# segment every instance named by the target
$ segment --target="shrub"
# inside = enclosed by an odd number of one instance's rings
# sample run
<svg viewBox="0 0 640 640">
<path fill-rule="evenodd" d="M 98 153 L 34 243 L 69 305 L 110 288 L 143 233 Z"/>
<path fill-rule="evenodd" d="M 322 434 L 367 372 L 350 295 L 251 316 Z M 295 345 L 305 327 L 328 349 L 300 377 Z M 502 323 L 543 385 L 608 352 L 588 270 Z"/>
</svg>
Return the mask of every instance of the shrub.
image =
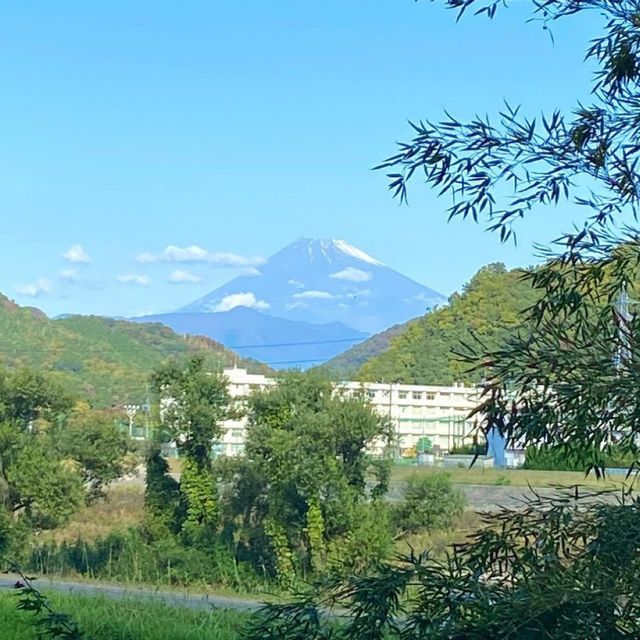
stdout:
<svg viewBox="0 0 640 640">
<path fill-rule="evenodd" d="M 593 447 L 578 447 L 574 444 L 570 452 L 565 446 L 551 446 L 529 447 L 526 453 L 525 469 L 535 470 L 570 471 L 585 472 L 594 466 L 603 467 L 614 467 L 629 468 L 634 464 L 636 457 L 630 452 L 623 451 L 619 446 L 613 445 L 601 449 Z"/>
<path fill-rule="evenodd" d="M 463 444 L 457 445 L 451 448 L 450 454 L 455 455 L 485 455 L 487 450 L 487 443 L 476 443 L 474 444 Z"/>
<path fill-rule="evenodd" d="M 441 474 L 425 476 L 417 474 L 409 478 L 404 499 L 394 510 L 394 524 L 396 529 L 400 534 L 451 528 L 464 509 L 465 499 L 461 492 L 452 485 L 450 478 L 447 474 Z"/>
</svg>

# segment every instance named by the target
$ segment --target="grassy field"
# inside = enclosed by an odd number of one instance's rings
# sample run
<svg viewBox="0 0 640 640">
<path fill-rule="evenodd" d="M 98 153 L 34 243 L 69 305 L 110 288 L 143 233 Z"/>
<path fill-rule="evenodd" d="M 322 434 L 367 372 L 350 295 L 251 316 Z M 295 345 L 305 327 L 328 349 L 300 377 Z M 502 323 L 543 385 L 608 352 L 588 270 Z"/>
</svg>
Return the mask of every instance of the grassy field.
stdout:
<svg viewBox="0 0 640 640">
<path fill-rule="evenodd" d="M 144 494 L 144 488 L 139 486 L 127 486 L 121 485 L 108 490 L 106 500 L 102 500 L 83 508 L 63 527 L 42 534 L 41 539 L 54 542 L 73 541 L 79 538 L 89 541 L 108 535 L 114 528 L 122 529 L 141 523 L 143 518 Z"/>
<path fill-rule="evenodd" d="M 620 486 L 625 480 L 624 475 L 610 475 L 604 480 L 598 480 L 593 473 L 588 476 L 581 472 L 551 471 L 512 469 L 483 469 L 476 467 L 471 469 L 457 468 L 428 467 L 413 465 L 395 465 L 392 472 L 392 481 L 401 482 L 406 480 L 408 476 L 416 473 L 423 474 L 438 474 L 447 473 L 455 484 L 495 485 L 545 487 L 582 485 L 602 488 Z M 171 473 L 181 473 L 181 460 L 175 458 L 168 460 Z"/>
<path fill-rule="evenodd" d="M 586 477 L 584 473 L 578 472 L 528 470 L 487 469 L 475 468 L 470 469 L 456 468 L 446 469 L 409 465 L 405 466 L 394 466 L 392 473 L 392 482 L 403 482 L 410 476 L 415 474 L 426 475 L 432 475 L 445 473 L 449 475 L 454 483 L 461 484 L 495 485 L 545 487 L 581 485 L 603 488 L 620 486 L 624 481 L 624 475 L 609 476 L 604 480 L 598 480 L 593 473 Z"/>
<path fill-rule="evenodd" d="M 100 597 L 52 595 L 50 599 L 56 611 L 70 614 L 91 640 L 232 640 L 237 638 L 246 618 L 245 614 L 227 611 L 195 611 L 141 600 L 125 599 L 112 599 Z M 16 610 L 16 595 L 11 592 L 0 592 L 0 639 L 5 640 L 35 640 L 39 637 L 33 624 L 34 614 Z"/>
</svg>

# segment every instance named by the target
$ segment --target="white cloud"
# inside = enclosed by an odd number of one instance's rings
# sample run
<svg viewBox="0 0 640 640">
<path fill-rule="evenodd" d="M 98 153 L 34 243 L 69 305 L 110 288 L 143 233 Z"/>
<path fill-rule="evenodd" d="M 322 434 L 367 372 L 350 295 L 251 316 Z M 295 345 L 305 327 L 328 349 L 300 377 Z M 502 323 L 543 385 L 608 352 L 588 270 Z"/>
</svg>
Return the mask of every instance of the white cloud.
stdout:
<svg viewBox="0 0 640 640">
<path fill-rule="evenodd" d="M 16 291 L 20 294 L 24 296 L 36 298 L 42 295 L 52 293 L 51 285 L 48 279 L 44 278 L 38 278 L 35 282 L 16 287 Z"/>
<path fill-rule="evenodd" d="M 202 278 L 195 274 L 182 270 L 175 270 L 169 275 L 168 282 L 176 284 L 196 284 L 202 282 Z"/>
<path fill-rule="evenodd" d="M 304 284 L 303 282 L 294 279 L 290 279 L 289 278 L 288 283 L 296 288 L 303 289 L 305 285 Z"/>
<path fill-rule="evenodd" d="M 66 260 L 73 263 L 82 263 L 86 264 L 90 263 L 90 258 L 83 246 L 79 245 L 73 245 L 66 251 L 62 253 L 62 257 Z"/>
<path fill-rule="evenodd" d="M 147 264 L 151 263 L 156 262 L 156 256 L 148 252 L 142 252 L 136 257 L 136 261 L 143 264 Z"/>
<path fill-rule="evenodd" d="M 59 277 L 63 282 L 70 283 L 76 283 L 78 280 L 78 275 L 76 270 L 72 269 L 66 269 L 59 272 Z"/>
<path fill-rule="evenodd" d="M 261 257 L 247 257 L 241 256 L 231 253 L 212 253 L 207 257 L 207 262 L 223 267 L 250 267 L 262 265 L 266 262 L 266 259 Z"/>
<path fill-rule="evenodd" d="M 256 309 L 257 310 L 266 310 L 271 306 L 266 301 L 258 300 L 253 292 L 243 292 L 241 293 L 236 293 L 225 296 L 214 308 L 214 311 L 219 312 L 228 311 L 239 306 L 243 306 Z"/>
<path fill-rule="evenodd" d="M 117 281 L 123 284 L 133 284 L 141 286 L 150 286 L 151 280 L 148 275 L 125 274 L 117 276 Z"/>
<path fill-rule="evenodd" d="M 192 245 L 185 247 L 181 247 L 174 245 L 168 245 L 158 256 L 148 252 L 143 252 L 135 258 L 140 263 L 146 264 L 156 262 L 177 263 L 208 263 L 222 268 L 227 267 L 254 267 L 265 263 L 266 259 L 259 257 L 248 257 L 226 252 L 212 253 L 197 245 Z"/>
<path fill-rule="evenodd" d="M 330 277 L 333 278 L 346 281 L 359 283 L 360 282 L 365 282 L 371 280 L 373 276 L 370 272 L 361 270 L 353 267 L 347 267 L 341 271 L 331 274 Z"/>
<path fill-rule="evenodd" d="M 160 260 L 168 262 L 201 262 L 206 261 L 208 254 L 206 250 L 201 247 L 194 245 L 182 248 L 174 245 L 168 245 L 161 255 Z"/>
<path fill-rule="evenodd" d="M 332 294 L 326 291 L 311 290 L 307 290 L 293 295 L 293 298 L 300 299 L 331 299 L 335 297 Z"/>
</svg>

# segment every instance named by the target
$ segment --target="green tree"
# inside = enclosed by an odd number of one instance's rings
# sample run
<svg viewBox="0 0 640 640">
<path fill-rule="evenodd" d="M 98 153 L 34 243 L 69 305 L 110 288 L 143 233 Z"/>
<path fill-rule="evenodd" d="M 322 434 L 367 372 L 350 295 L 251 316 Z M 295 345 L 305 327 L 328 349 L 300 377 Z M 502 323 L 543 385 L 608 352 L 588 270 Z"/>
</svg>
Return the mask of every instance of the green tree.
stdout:
<svg viewBox="0 0 640 640">
<path fill-rule="evenodd" d="M 12 462 L 8 467 L 5 478 L 10 489 L 10 509 L 16 517 L 23 515 L 34 529 L 51 529 L 65 522 L 80 506 L 85 495 L 81 475 L 73 465 L 56 456 L 52 456 L 46 439 L 21 434 L 15 443 L 16 449 Z"/>
<path fill-rule="evenodd" d="M 108 411 L 95 411 L 81 405 L 75 408 L 63 426 L 52 429 L 51 436 L 60 456 L 74 461 L 80 468 L 87 492 L 87 499 L 91 501 L 104 496 L 104 487 L 134 469 L 137 463 L 131 440 L 117 427 L 114 414 Z"/>
<path fill-rule="evenodd" d="M 83 495 L 82 478 L 72 462 L 66 460 L 52 451 L 50 434 L 52 422 L 60 423 L 73 402 L 55 385 L 39 373 L 26 370 L 11 372 L 3 370 L 0 374 L 0 498 L 4 509 L 13 519 L 24 518 L 35 528 L 50 528 L 59 524 L 69 517 L 80 505 Z"/>
<path fill-rule="evenodd" d="M 17 549 L 20 536 L 24 544 L 30 531 L 48 529 L 61 525 L 81 506 L 84 500 L 96 497 L 104 485 L 120 476 L 126 468 L 126 456 L 130 449 L 128 441 L 117 432 L 112 420 L 83 406 L 72 411 L 73 400 L 45 375 L 27 370 L 10 371 L 0 370 L 0 518 L 4 541 L 3 546 Z"/>
<path fill-rule="evenodd" d="M 145 528 L 152 538 L 163 538 L 170 534 L 178 534 L 184 517 L 182 512 L 183 502 L 180 492 L 180 484 L 169 475 L 169 467 L 161 452 L 161 446 L 157 443 L 152 441 L 145 459 L 146 477 L 145 500 Z"/>
<path fill-rule="evenodd" d="M 23 428 L 40 419 L 47 421 L 62 418 L 71 408 L 73 404 L 72 398 L 62 388 L 48 377 L 36 371 L 25 369 L 20 369 L 14 372 L 3 371 L 0 380 L 0 392 L 2 396 L 0 407 L 0 420 L 14 422 Z"/>
<path fill-rule="evenodd" d="M 362 395 L 350 396 L 334 390 L 330 382 L 319 373 L 284 375 L 273 389 L 253 394 L 249 401 L 249 426 L 245 460 L 230 467 L 225 513 L 236 538 L 251 544 L 254 564 L 263 565 L 284 581 L 330 566 L 355 565 L 373 561 L 389 548 L 390 534 L 384 506 L 377 503 L 382 491 L 374 489 L 368 496 L 367 479 L 370 467 L 366 448 L 375 441 L 386 442 L 390 436 L 389 422 L 377 414 Z M 376 531 L 375 541 L 368 545 L 366 537 Z M 379 516 L 376 521 L 368 515 L 375 509 Z M 385 474 L 378 472 L 378 476 L 383 482 Z M 370 531 L 364 531 L 365 520 Z"/>
<path fill-rule="evenodd" d="M 226 381 L 222 375 L 208 373 L 203 358 L 194 355 L 186 364 L 174 361 L 157 370 L 152 377 L 152 385 L 161 405 L 161 420 L 171 440 L 175 441 L 183 461 L 180 489 L 186 503 L 186 513 L 183 529 L 187 534 L 201 536 L 215 531 L 218 524 L 217 489 L 212 464 L 213 445 L 221 437 L 221 422 L 233 414 Z"/>
</svg>

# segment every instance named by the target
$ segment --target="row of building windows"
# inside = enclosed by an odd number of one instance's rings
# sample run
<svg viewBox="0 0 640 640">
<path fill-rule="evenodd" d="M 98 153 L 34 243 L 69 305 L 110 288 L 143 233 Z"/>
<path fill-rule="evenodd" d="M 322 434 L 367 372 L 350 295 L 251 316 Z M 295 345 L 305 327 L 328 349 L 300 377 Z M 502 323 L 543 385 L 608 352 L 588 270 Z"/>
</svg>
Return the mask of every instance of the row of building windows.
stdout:
<svg viewBox="0 0 640 640">
<path fill-rule="evenodd" d="M 436 399 L 436 392 L 426 392 L 414 391 L 410 393 L 413 400 L 422 400 L 423 396 L 427 401 L 432 401 Z M 409 391 L 398 391 L 398 399 L 408 399 L 409 395 Z M 377 397 L 377 391 L 373 389 L 369 389 L 367 392 L 370 399 L 373 399 Z M 389 397 L 389 390 L 382 390 L 383 397 Z M 454 394 L 450 394 L 451 396 Z"/>
</svg>

